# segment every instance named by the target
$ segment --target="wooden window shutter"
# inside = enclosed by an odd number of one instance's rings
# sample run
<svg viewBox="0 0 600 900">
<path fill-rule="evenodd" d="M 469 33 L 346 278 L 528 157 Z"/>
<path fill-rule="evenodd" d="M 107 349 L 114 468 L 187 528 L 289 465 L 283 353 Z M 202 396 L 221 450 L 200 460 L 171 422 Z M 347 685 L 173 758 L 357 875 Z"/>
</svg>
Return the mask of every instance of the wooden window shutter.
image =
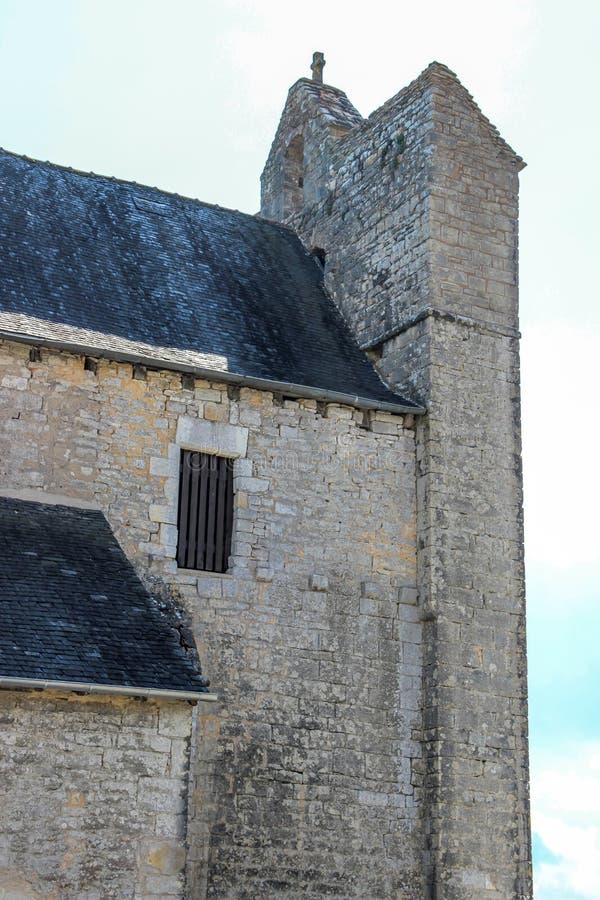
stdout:
<svg viewBox="0 0 600 900">
<path fill-rule="evenodd" d="M 233 515 L 233 460 L 196 451 L 181 450 L 180 462 L 177 562 L 179 567 L 222 573 L 226 571 L 231 550 Z"/>
</svg>

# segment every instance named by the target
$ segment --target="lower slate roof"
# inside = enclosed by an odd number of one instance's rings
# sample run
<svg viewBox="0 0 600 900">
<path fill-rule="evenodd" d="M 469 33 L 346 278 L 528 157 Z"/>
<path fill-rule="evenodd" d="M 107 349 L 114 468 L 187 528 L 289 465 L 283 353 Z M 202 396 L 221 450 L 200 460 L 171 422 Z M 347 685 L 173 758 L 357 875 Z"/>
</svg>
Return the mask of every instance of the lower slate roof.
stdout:
<svg viewBox="0 0 600 900">
<path fill-rule="evenodd" d="M 175 609 L 149 595 L 116 540 L 102 512 L 0 497 L 0 686 L 3 678 L 75 683 L 205 694 L 209 681 L 201 675 L 197 653 Z"/>
<path fill-rule="evenodd" d="M 315 391 L 334 392 L 359 405 L 419 411 L 421 407 L 390 392 L 360 349 L 324 288 L 322 269 L 289 228 L 253 216 L 216 207 L 147 187 L 75 171 L 0 151 L 0 334 L 69 348 L 94 355 L 223 376 L 225 380 L 257 379 L 260 387 L 293 385 L 296 396 L 316 396 Z"/>
</svg>

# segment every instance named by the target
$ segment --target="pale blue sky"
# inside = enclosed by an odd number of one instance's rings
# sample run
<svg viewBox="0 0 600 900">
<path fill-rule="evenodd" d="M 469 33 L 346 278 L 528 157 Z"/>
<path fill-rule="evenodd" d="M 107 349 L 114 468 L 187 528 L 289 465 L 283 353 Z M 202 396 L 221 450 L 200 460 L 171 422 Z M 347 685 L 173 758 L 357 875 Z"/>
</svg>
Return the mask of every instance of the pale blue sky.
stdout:
<svg viewBox="0 0 600 900">
<path fill-rule="evenodd" d="M 598 112 L 600 5 L 579 0 L 567 4 L 540 0 L 406 4 L 384 0 L 287 3 L 275 0 L 0 0 L 0 146 L 32 156 L 150 184 L 249 212 L 258 209 L 259 178 L 289 85 L 308 70 L 313 49 L 326 51 L 325 80 L 344 89 L 363 114 L 369 113 L 436 59 L 451 66 L 510 144 L 529 162 L 521 177 L 521 303 L 523 336 L 523 387 L 532 762 L 537 896 L 540 900 L 574 900 L 600 897 L 600 652 L 600 554 L 598 536 L 600 430 L 597 422 L 600 346 L 600 306 L 594 265 L 599 238 L 600 167 L 597 162 L 600 131 Z"/>
</svg>

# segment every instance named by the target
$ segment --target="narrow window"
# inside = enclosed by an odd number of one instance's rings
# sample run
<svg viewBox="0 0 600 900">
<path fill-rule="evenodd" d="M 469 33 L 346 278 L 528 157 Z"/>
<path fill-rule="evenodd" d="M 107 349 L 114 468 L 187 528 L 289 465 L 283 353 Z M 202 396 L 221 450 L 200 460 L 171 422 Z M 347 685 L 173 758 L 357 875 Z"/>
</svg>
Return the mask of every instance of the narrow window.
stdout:
<svg viewBox="0 0 600 900">
<path fill-rule="evenodd" d="M 316 247 L 311 250 L 312 255 L 316 258 L 320 265 L 323 270 L 325 269 L 326 261 L 326 251 L 322 248 Z"/>
<path fill-rule="evenodd" d="M 222 573 L 226 571 L 231 550 L 233 515 L 233 460 L 196 451 L 182 450 L 180 460 L 177 563 L 179 567 Z"/>
<path fill-rule="evenodd" d="M 284 165 L 284 212 L 286 213 L 302 209 L 304 198 L 304 140 L 301 134 L 292 139 L 285 152 Z"/>
</svg>

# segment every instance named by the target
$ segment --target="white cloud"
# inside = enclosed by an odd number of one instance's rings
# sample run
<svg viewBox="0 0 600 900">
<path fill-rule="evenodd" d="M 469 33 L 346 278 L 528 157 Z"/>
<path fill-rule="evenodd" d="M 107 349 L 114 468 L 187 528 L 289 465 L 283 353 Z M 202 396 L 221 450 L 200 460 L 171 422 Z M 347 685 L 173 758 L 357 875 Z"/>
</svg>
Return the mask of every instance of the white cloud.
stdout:
<svg viewBox="0 0 600 900">
<path fill-rule="evenodd" d="M 534 876 L 536 900 L 553 900 L 567 897 L 571 900 L 597 900 L 600 896 L 600 744 L 590 743 L 575 748 L 570 747 L 552 755 L 545 754 L 532 769 L 532 827 L 535 834 L 554 858 L 540 860 L 535 864 Z"/>
<path fill-rule="evenodd" d="M 597 510 L 600 505 L 600 470 L 597 463 L 600 453 L 600 422 L 596 413 L 600 383 L 598 364 L 600 357 L 600 329 L 574 325 L 566 321 L 524 327 L 522 354 L 526 547 L 530 558 L 556 569 L 600 562 L 600 543 L 597 536 Z"/>
</svg>

